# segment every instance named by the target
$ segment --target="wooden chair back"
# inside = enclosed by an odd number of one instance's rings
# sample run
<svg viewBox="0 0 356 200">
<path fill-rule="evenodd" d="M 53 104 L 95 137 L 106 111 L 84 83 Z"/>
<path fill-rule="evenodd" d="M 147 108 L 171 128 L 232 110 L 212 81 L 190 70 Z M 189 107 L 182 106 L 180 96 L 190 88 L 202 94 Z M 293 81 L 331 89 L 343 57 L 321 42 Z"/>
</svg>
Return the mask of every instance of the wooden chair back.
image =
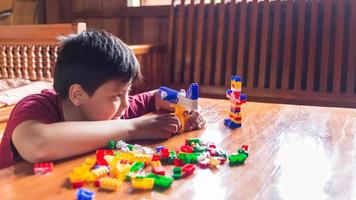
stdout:
<svg viewBox="0 0 356 200">
<path fill-rule="evenodd" d="M 86 23 L 76 23 L 74 24 L 57 24 L 35 25 L 20 25 L 0 26 L 0 78 L 22 78 L 32 80 L 37 80 L 50 79 L 53 74 L 53 68 L 57 57 L 58 41 L 59 43 L 58 37 L 72 33 L 78 33 L 86 29 Z"/>
</svg>

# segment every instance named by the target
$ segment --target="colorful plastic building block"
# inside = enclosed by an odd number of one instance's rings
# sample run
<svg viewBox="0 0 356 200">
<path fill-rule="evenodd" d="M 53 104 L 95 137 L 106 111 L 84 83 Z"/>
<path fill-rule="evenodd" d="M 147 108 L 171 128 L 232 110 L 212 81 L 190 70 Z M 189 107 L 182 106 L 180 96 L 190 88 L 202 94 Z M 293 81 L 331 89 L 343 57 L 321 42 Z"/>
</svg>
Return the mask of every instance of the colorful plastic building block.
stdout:
<svg viewBox="0 0 356 200">
<path fill-rule="evenodd" d="M 224 119 L 224 124 L 230 128 L 233 129 L 241 127 L 241 104 L 246 103 L 247 97 L 245 94 L 241 94 L 242 82 L 242 80 L 240 76 L 234 75 L 231 77 L 231 89 L 226 90 L 226 95 L 229 100 L 230 98 L 230 110 L 229 117 Z"/>
<path fill-rule="evenodd" d="M 99 188 L 100 187 L 102 189 L 112 190 L 116 190 L 119 189 L 122 184 L 123 183 L 119 180 L 114 178 L 108 177 L 104 177 L 99 180 L 100 184 Z"/>
<path fill-rule="evenodd" d="M 154 180 L 154 185 L 165 189 L 169 188 L 173 182 L 173 179 L 169 177 L 165 176 L 158 175 L 156 174 L 149 174 L 145 177 L 149 178 L 153 178 Z"/>
<path fill-rule="evenodd" d="M 188 118 L 191 111 L 193 110 L 197 110 L 198 108 L 199 89 L 199 85 L 196 83 L 192 83 L 187 91 L 183 90 L 179 91 L 166 87 L 163 86 L 159 88 L 159 93 L 162 100 L 165 100 L 170 102 L 175 109 L 175 113 L 176 115 L 179 119 L 181 123 L 183 132 L 185 129 L 185 123 Z"/>
<path fill-rule="evenodd" d="M 180 147 L 180 150 L 183 152 L 188 153 L 192 153 L 195 149 L 188 145 L 184 145 Z"/>
<path fill-rule="evenodd" d="M 138 189 L 149 190 L 153 189 L 154 185 L 154 180 L 155 182 L 154 178 L 146 178 L 138 177 L 134 177 L 132 178 L 131 179 L 131 183 L 133 188 Z"/>
<path fill-rule="evenodd" d="M 179 179 L 182 178 L 183 174 L 182 173 L 182 168 L 180 167 L 174 167 L 173 169 L 173 173 L 172 177 L 175 179 Z"/>
<path fill-rule="evenodd" d="M 82 189 L 79 189 L 76 194 L 77 196 L 77 200 L 90 200 L 94 199 L 94 194 L 95 196 L 94 192 L 89 191 L 91 190 Z"/>
<path fill-rule="evenodd" d="M 48 173 L 52 171 L 53 169 L 53 163 L 51 162 L 45 162 L 43 163 L 38 163 L 34 164 L 33 171 L 35 175 L 43 175 Z"/>
<path fill-rule="evenodd" d="M 133 164 L 130 169 L 130 172 L 137 172 L 141 170 L 145 167 L 145 163 L 143 162 L 137 162 L 133 163 Z"/>
<path fill-rule="evenodd" d="M 107 161 L 104 158 L 104 156 L 109 155 L 114 155 L 114 154 L 113 150 L 110 150 L 100 149 L 96 151 L 96 156 L 97 164 L 102 165 L 108 165 Z"/>
<path fill-rule="evenodd" d="M 166 148 L 163 146 L 157 146 L 156 149 L 156 153 L 159 153 L 162 149 Z"/>
<path fill-rule="evenodd" d="M 245 161 L 247 157 L 247 155 L 242 153 L 238 153 L 240 154 L 236 154 L 230 155 L 228 157 L 230 167 L 231 166 L 244 164 Z"/>
<path fill-rule="evenodd" d="M 195 170 L 195 166 L 192 164 L 188 164 L 182 167 L 182 171 L 184 172 L 184 176 L 187 176 L 193 174 Z"/>
<path fill-rule="evenodd" d="M 95 178 L 100 178 L 106 176 L 109 172 L 109 168 L 106 166 L 101 166 L 97 168 L 92 170 L 91 172 L 97 177 Z"/>
<path fill-rule="evenodd" d="M 116 142 L 114 140 L 110 140 L 108 143 L 108 148 L 112 150 L 115 149 L 116 145 Z"/>
<path fill-rule="evenodd" d="M 157 187 L 165 189 L 170 187 L 174 179 L 180 179 L 188 176 L 194 173 L 196 166 L 191 163 L 195 163 L 201 168 L 218 168 L 228 159 L 230 165 L 236 165 L 243 164 L 248 155 L 248 145 L 243 145 L 238 149 L 236 154 L 228 156 L 213 143 L 208 143 L 201 141 L 197 138 L 191 138 L 186 140 L 184 145 L 177 151 L 170 150 L 162 146 L 156 148 L 156 153 L 151 149 L 147 152 L 144 146 L 128 144 L 122 141 L 115 142 L 110 140 L 109 144 L 110 148 L 119 148 L 119 150 L 115 149 L 115 153 L 113 150 L 103 149 L 97 151 L 96 158 L 87 158 L 82 165 L 73 169 L 73 171 L 68 176 L 73 188 L 80 188 L 87 184 L 92 187 L 93 185 L 107 190 L 117 190 L 121 185 L 124 180 L 130 181 L 133 188 L 138 189 L 149 190 Z M 165 172 L 162 163 L 169 164 L 174 164 L 173 173 L 172 177 L 164 176 Z M 149 165 L 152 167 L 152 173 L 146 174 L 147 170 L 142 170 Z M 85 196 L 86 192 L 82 191 L 80 192 Z"/>
<path fill-rule="evenodd" d="M 160 161 L 159 160 L 157 161 L 152 161 L 151 163 L 152 169 L 152 173 L 159 175 L 163 175 L 164 177 L 165 173 L 165 170 L 162 166 Z"/>
</svg>

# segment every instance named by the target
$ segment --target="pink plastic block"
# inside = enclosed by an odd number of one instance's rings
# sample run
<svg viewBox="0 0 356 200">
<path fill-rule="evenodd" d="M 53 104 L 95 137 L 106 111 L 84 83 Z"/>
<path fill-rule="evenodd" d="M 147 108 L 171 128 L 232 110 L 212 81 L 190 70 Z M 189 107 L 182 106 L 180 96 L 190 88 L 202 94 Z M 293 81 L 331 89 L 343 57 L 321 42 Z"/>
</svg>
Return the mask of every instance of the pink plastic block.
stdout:
<svg viewBox="0 0 356 200">
<path fill-rule="evenodd" d="M 46 162 L 44 163 L 38 163 L 34 164 L 33 170 L 35 175 L 43 175 L 48 173 L 52 171 L 53 167 L 53 163 L 51 162 Z"/>
</svg>

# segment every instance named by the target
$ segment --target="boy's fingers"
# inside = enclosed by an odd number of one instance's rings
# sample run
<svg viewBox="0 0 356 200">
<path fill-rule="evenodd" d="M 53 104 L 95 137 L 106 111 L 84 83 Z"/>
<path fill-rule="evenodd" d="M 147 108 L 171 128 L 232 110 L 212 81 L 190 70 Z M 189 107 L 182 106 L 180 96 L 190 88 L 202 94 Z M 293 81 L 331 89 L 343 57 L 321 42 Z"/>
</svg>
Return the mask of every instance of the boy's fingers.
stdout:
<svg viewBox="0 0 356 200">
<path fill-rule="evenodd" d="M 174 124 L 168 124 L 164 126 L 163 129 L 164 130 L 172 134 L 179 132 L 178 131 L 178 125 Z"/>
</svg>

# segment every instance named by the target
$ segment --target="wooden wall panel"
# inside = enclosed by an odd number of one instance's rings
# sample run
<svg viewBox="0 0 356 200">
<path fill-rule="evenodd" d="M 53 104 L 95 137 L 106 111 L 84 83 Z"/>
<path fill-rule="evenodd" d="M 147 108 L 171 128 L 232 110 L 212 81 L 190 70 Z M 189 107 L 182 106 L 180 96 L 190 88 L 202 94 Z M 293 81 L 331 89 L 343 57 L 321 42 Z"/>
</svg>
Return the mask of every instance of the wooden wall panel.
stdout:
<svg viewBox="0 0 356 200">
<path fill-rule="evenodd" d="M 193 74 L 194 80 L 199 80 L 199 76 L 205 79 L 199 81 L 203 95 L 207 95 L 215 97 L 223 97 L 224 89 L 229 88 L 229 79 L 234 70 L 230 70 L 227 74 L 224 69 L 236 69 L 237 74 L 242 75 L 244 80 L 243 84 L 250 99 L 258 100 L 336 106 L 349 106 L 356 107 L 356 69 L 356 49 L 355 0 L 302 0 L 298 1 L 290 0 L 259 0 L 239 1 L 236 5 L 234 1 L 221 1 L 221 3 L 216 3 L 212 0 L 206 4 L 204 11 L 196 1 L 195 9 L 191 9 L 190 5 L 178 4 L 180 12 L 176 12 L 174 16 L 179 23 L 175 24 L 179 33 L 181 29 L 185 32 L 196 32 L 191 27 L 190 21 L 183 23 L 186 18 L 192 15 L 192 10 L 198 19 L 193 22 L 202 24 L 195 24 L 200 39 L 195 40 L 197 45 L 203 49 L 203 55 L 202 62 L 191 63 L 189 58 L 200 51 L 187 51 L 190 41 L 185 34 L 177 34 L 170 37 L 173 43 L 177 40 L 179 45 L 171 58 L 172 66 L 166 66 L 170 69 L 180 69 L 174 74 L 177 78 L 169 83 L 179 88 L 187 88 L 187 81 L 181 79 L 181 74 L 191 77 L 193 72 L 201 74 Z M 230 15 L 237 11 L 236 19 Z M 236 34 L 230 33 L 237 26 Z M 199 20 L 200 16 L 204 16 L 204 21 Z M 236 44 L 237 48 L 235 51 L 232 44 Z M 181 11 L 184 5 L 186 12 Z M 223 61 L 229 65 L 224 67 Z M 224 45 L 225 40 L 230 45 Z M 182 52 L 189 55 L 182 56 Z M 180 61 L 185 59 L 184 64 Z M 230 6 L 235 6 L 234 10 Z"/>
<path fill-rule="evenodd" d="M 168 38 L 168 28 L 169 6 L 157 6 L 137 8 L 130 8 L 126 7 L 126 1 L 120 0 L 45 0 L 46 6 L 46 23 L 57 23 L 80 22 L 86 22 L 88 28 L 104 29 L 112 33 L 120 38 L 128 44 L 141 44 L 145 43 L 152 44 L 167 44 Z"/>
</svg>

